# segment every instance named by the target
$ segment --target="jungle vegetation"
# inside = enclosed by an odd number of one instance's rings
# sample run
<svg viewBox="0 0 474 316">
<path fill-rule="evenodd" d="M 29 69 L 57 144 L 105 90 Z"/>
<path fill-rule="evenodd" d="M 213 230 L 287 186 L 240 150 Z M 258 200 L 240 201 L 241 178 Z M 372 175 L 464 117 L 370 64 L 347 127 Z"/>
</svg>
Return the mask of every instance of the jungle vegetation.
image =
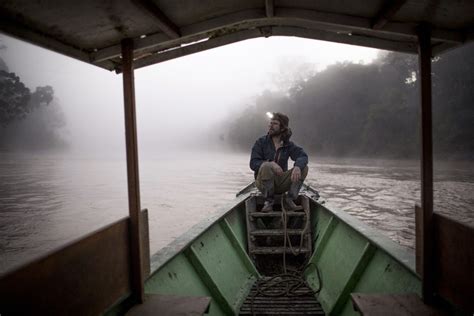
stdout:
<svg viewBox="0 0 474 316">
<path fill-rule="evenodd" d="M 34 91 L 27 87 L 18 75 L 10 71 L 4 60 L 0 56 L 0 150 L 30 150 L 58 148 L 66 145 L 60 134 L 59 130 L 65 126 L 65 117 L 59 105 L 54 99 L 54 89 L 49 85 L 36 87 Z M 0 51 L 6 47 L 0 43 Z"/>
<path fill-rule="evenodd" d="M 419 155 L 420 131 L 420 103 L 417 59 L 416 55 L 383 52 L 371 64 L 361 64 L 349 62 L 339 63 L 329 66 L 324 70 L 296 80 L 288 89 L 262 92 L 253 104 L 237 115 L 232 116 L 226 123 L 229 132 L 219 137 L 239 150 L 249 151 L 256 138 L 264 134 L 267 121 L 264 113 L 280 111 L 290 116 L 290 126 L 293 132 L 293 140 L 310 152 L 325 156 L 375 157 L 390 158 L 414 158 Z M 433 84 L 433 115 L 434 153 L 439 157 L 445 158 L 474 159 L 474 43 L 462 48 L 448 52 L 432 60 Z"/>
</svg>

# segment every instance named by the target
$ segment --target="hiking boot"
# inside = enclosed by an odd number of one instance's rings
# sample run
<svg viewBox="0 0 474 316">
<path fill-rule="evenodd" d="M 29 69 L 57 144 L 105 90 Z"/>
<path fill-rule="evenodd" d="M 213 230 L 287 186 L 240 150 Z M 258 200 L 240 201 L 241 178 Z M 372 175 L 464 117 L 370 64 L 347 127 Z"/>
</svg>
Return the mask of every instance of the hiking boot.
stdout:
<svg viewBox="0 0 474 316">
<path fill-rule="evenodd" d="M 264 206 L 262 207 L 261 212 L 273 212 L 273 203 L 274 205 L 273 201 L 270 201 L 268 200 L 264 202 Z"/>
<path fill-rule="evenodd" d="M 287 206 L 287 211 L 292 211 L 303 210 L 303 207 L 299 205 L 295 204 L 293 198 L 288 195 L 287 194 L 284 201 Z"/>
<path fill-rule="evenodd" d="M 264 180 L 262 181 L 263 185 L 263 189 L 264 187 L 263 193 L 265 200 L 264 205 L 261 211 L 264 212 L 271 212 L 273 211 L 274 197 L 274 184 L 273 180 Z"/>
<path fill-rule="evenodd" d="M 304 181 L 300 180 L 299 181 L 291 183 L 291 184 L 290 188 L 288 192 L 288 196 L 291 197 L 292 200 L 296 200 L 299 194 L 299 192 L 302 186 L 303 182 Z"/>
</svg>

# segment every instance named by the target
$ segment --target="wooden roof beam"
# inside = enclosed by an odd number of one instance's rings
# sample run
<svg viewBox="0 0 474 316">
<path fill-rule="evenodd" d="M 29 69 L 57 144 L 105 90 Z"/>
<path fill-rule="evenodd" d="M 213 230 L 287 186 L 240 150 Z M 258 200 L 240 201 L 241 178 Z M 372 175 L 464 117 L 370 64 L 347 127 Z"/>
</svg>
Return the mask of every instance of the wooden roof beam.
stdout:
<svg viewBox="0 0 474 316">
<path fill-rule="evenodd" d="M 304 24 L 307 29 L 324 31 L 345 30 L 349 33 L 355 33 L 359 30 L 375 33 L 382 32 L 388 36 L 392 35 L 403 36 L 405 41 L 417 42 L 415 30 L 415 25 L 408 23 L 388 22 L 381 31 L 370 28 L 372 24 L 370 19 L 330 13 L 326 13 L 310 10 L 279 8 L 273 8 L 274 14 L 272 21 L 265 16 L 264 10 L 246 10 L 224 15 L 190 25 L 181 27 L 181 37 L 170 41 L 164 33 L 151 34 L 144 38 L 134 38 L 135 50 L 160 50 L 183 44 L 197 41 L 207 37 L 216 30 L 231 27 L 251 28 L 268 26 L 272 23 L 276 23 L 281 26 L 292 27 L 300 27 Z M 458 45 L 463 43 L 466 39 L 464 32 L 442 29 L 433 29 L 432 34 L 433 41 L 448 42 Z M 103 61 L 120 56 L 120 45 L 114 45 L 91 53 L 91 62 L 96 64 Z M 389 49 L 395 41 L 386 40 L 389 45 L 384 49 Z M 410 52 L 413 47 L 409 47 Z"/>
<path fill-rule="evenodd" d="M 296 27 L 277 26 L 272 28 L 272 36 L 295 36 L 303 38 L 319 40 L 332 42 L 350 45 L 354 45 L 401 52 L 413 54 L 417 52 L 417 46 L 415 42 L 409 42 L 391 41 L 393 40 L 379 38 L 375 39 L 368 36 L 355 33 L 348 34 L 344 33 L 332 32 L 321 30 L 312 30 Z M 351 38 L 350 44 L 348 43 L 347 37 Z"/>
<path fill-rule="evenodd" d="M 371 28 L 377 30 L 382 29 L 391 18 L 399 11 L 401 7 L 405 4 L 406 0 L 392 0 L 385 5 L 378 14 L 373 20 Z"/>
<path fill-rule="evenodd" d="M 43 33 L 25 25 L 23 23 L 19 22 L 12 16 L 8 16 L 1 12 L 0 13 L 0 32 L 4 32 L 6 34 L 36 45 L 56 52 L 60 52 L 65 55 L 85 62 L 90 62 L 89 52 L 78 47 L 76 47 L 68 43 L 58 40 L 50 35 Z"/>
<path fill-rule="evenodd" d="M 261 30 L 257 29 L 249 29 L 251 30 L 246 30 L 223 35 L 193 44 L 160 52 L 154 54 L 134 61 L 134 69 L 137 69 L 169 60 L 181 57 L 199 52 L 229 44 L 252 38 L 257 38 L 263 36 Z M 116 69 L 117 74 L 122 72 L 121 66 Z"/>
<path fill-rule="evenodd" d="M 274 0 L 265 0 L 265 6 L 266 16 L 267 18 L 271 18 L 274 17 Z"/>
<path fill-rule="evenodd" d="M 458 45 L 452 43 L 446 42 L 439 42 L 441 43 L 437 43 L 433 44 L 431 50 L 432 56 L 436 56 L 443 52 L 443 53 L 448 51 L 458 46 Z"/>
<path fill-rule="evenodd" d="M 153 16 L 156 20 L 159 28 L 168 36 L 173 39 L 181 37 L 179 29 L 152 1 L 148 0 L 131 0 L 135 5 L 143 11 Z"/>
<path fill-rule="evenodd" d="M 151 65 L 218 47 L 248 39 L 261 37 L 266 35 L 264 27 L 244 30 L 209 38 L 210 39 L 185 46 L 175 48 L 160 52 L 134 60 L 134 69 L 139 69 Z M 319 30 L 310 30 L 302 28 L 278 26 L 280 27 L 272 27 L 272 36 L 296 36 L 305 38 L 329 41 L 343 43 L 347 43 L 345 39 L 350 35 L 352 39 L 352 45 L 358 45 L 382 49 L 394 50 L 409 53 L 416 53 L 417 49 L 416 43 L 406 42 L 399 42 L 381 39 L 376 40 L 362 35 L 355 35 L 340 34 Z M 115 69 L 117 73 L 123 72 L 120 65 Z"/>
<path fill-rule="evenodd" d="M 379 30 L 374 30 L 371 28 L 372 24 L 371 19 L 340 14 L 324 12 L 313 10 L 279 8 L 275 10 L 275 18 L 279 20 L 280 25 L 288 25 L 295 21 L 304 21 L 310 23 L 319 24 L 321 28 L 328 27 L 339 27 L 351 29 L 352 31 L 361 30 L 383 33 L 389 35 L 395 35 L 404 36 L 415 41 L 417 40 L 415 29 L 417 27 L 413 23 L 387 22 L 383 29 Z M 464 43 L 464 35 L 457 31 L 444 29 L 433 29 L 432 36 L 433 40 L 445 41 L 457 43 Z"/>
</svg>

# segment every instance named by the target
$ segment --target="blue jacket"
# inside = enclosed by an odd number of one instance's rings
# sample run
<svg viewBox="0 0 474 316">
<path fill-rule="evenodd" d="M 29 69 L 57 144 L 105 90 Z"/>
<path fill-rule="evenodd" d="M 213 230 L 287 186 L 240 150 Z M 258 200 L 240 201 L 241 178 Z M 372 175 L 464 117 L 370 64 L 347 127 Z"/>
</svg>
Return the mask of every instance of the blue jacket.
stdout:
<svg viewBox="0 0 474 316">
<path fill-rule="evenodd" d="M 308 161 L 308 157 L 302 148 L 289 141 L 284 142 L 283 146 L 276 151 L 272 140 L 270 136 L 268 135 L 261 137 L 257 140 L 252 148 L 250 163 L 250 168 L 254 171 L 256 179 L 259 169 L 263 162 L 270 161 L 275 161 L 284 171 L 288 171 L 288 159 L 290 158 L 295 161 L 294 166 L 298 166 L 302 171 L 307 165 Z"/>
</svg>

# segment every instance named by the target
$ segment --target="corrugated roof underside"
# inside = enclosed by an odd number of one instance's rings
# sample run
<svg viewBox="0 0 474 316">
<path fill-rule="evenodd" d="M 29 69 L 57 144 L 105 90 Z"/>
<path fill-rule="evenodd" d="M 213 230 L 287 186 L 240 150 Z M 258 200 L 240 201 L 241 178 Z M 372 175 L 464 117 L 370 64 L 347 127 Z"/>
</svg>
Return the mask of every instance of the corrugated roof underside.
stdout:
<svg viewBox="0 0 474 316">
<path fill-rule="evenodd" d="M 272 26 L 289 28 L 282 33 L 292 35 L 292 27 L 297 28 L 299 33 L 294 35 L 301 36 L 301 30 L 320 32 L 319 38 L 325 40 L 325 32 L 333 33 L 326 40 L 366 46 L 406 51 L 406 45 L 398 47 L 386 42 L 381 44 L 380 40 L 405 43 L 414 41 L 414 27 L 421 22 L 428 22 L 436 29 L 472 34 L 474 21 L 474 0 L 451 0 L 406 0 L 396 13 L 390 16 L 390 22 L 394 24 L 399 23 L 405 31 L 396 32 L 397 24 L 390 31 L 370 29 L 370 22 L 374 22 L 389 2 L 382 0 L 367 0 L 363 1 L 341 0 L 316 1 L 312 0 L 273 0 L 274 17 L 266 15 L 265 0 L 149 0 L 165 16 L 166 24 L 176 31 L 177 37 L 165 31 L 162 23 L 149 11 L 136 4 L 147 0 L 116 0 L 100 1 L 90 0 L 74 1 L 52 0 L 41 1 L 21 0 L 5 0 L 0 3 L 0 29 L 15 36 L 70 56 L 108 68 L 113 66 L 104 66 L 104 59 L 117 60 L 116 48 L 124 38 L 140 39 L 144 35 L 154 37 L 146 39 L 159 49 L 166 49 L 206 37 L 258 27 Z M 463 34 L 455 39 L 454 44 L 459 44 Z M 96 55 L 107 56 L 102 59 L 94 59 Z M 350 34 L 344 38 L 338 34 Z M 449 35 L 452 46 L 453 34 Z M 439 37 L 432 42 L 437 43 Z"/>
</svg>

